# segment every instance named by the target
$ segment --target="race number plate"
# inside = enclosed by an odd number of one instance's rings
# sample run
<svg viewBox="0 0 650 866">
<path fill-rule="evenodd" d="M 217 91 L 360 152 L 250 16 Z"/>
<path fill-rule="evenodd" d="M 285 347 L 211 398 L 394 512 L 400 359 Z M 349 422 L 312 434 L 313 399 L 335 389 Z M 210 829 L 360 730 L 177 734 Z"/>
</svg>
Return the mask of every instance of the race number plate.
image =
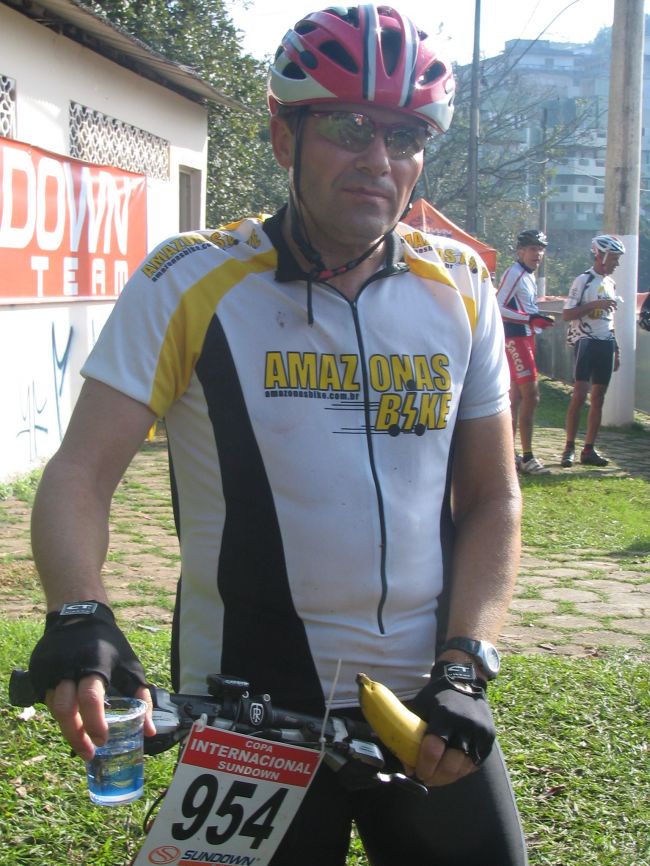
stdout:
<svg viewBox="0 0 650 866">
<path fill-rule="evenodd" d="M 266 866 L 291 822 L 319 764 L 320 754 L 312 750 L 194 724 L 162 806 L 133 866 L 191 866 L 215 864 L 242 864 L 246 866 Z"/>
</svg>

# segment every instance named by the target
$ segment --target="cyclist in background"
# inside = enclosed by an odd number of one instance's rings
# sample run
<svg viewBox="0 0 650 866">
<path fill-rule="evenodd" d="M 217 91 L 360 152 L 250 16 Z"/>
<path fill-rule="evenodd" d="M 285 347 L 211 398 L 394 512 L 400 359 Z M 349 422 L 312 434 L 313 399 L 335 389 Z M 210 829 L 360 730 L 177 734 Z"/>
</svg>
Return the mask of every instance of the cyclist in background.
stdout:
<svg viewBox="0 0 650 866">
<path fill-rule="evenodd" d="M 174 619 L 172 670 L 175 691 L 205 693 L 205 676 L 218 670 L 239 675 L 289 709 L 321 715 L 334 683 L 333 713 L 359 714 L 355 677 L 359 670 L 384 683 L 428 721 L 414 773 L 431 790 L 420 799 L 394 786 L 347 792 L 327 767 L 321 767 L 272 862 L 276 866 L 344 866 L 354 820 L 373 866 L 404 863 L 523 866 L 527 861 L 518 815 L 486 695 L 486 682 L 499 672 L 495 643 L 510 600 L 519 556 L 520 495 L 511 456 L 513 447 L 502 326 L 487 268 L 469 247 L 446 240 L 444 262 L 433 239 L 399 223 L 423 166 L 426 138 L 449 128 L 455 87 L 451 68 L 412 21 L 388 6 L 362 5 L 310 13 L 285 35 L 268 78 L 272 147 L 288 175 L 289 203 L 271 218 L 244 218 L 218 230 L 184 233 L 161 244 L 130 279 L 84 368 L 85 383 L 61 448 L 46 467 L 33 510 L 33 549 L 49 608 L 44 635 L 31 656 L 30 675 L 75 751 L 87 760 L 105 735 L 102 701 L 106 684 L 146 697 L 144 671 L 113 617 L 100 575 L 108 544 L 108 518 L 112 494 L 155 417 L 165 417 L 182 565 Z"/>
<path fill-rule="evenodd" d="M 518 471 L 524 474 L 548 474 L 548 470 L 539 458 L 534 456 L 532 443 L 533 437 L 534 417 L 540 398 L 535 353 L 535 333 L 553 324 L 553 319 L 540 313 L 537 302 L 537 288 L 535 272 L 543 260 L 548 243 L 546 236 L 541 230 L 527 229 L 518 234 L 516 251 L 517 259 L 503 274 L 497 292 L 497 297 L 505 330 L 505 346 L 511 378 L 510 395 L 514 442 L 518 428 L 522 451 L 521 455 L 515 452 L 515 463 Z"/>
<path fill-rule="evenodd" d="M 650 293 L 648 293 L 645 298 L 639 311 L 638 322 L 639 327 L 646 331 L 650 331 Z"/>
<path fill-rule="evenodd" d="M 620 352 L 615 336 L 613 320 L 617 306 L 616 285 L 611 275 L 618 265 L 625 248 L 621 240 L 614 235 L 599 235 L 592 240 L 591 250 L 595 259 L 592 267 L 576 278 L 573 283 L 563 309 L 563 320 L 568 322 L 575 354 L 573 391 L 566 418 L 566 443 L 561 458 L 561 467 L 570 468 L 575 461 L 575 442 L 582 408 L 591 390 L 584 445 L 580 455 L 580 463 L 603 468 L 610 462 L 593 447 L 601 424 L 604 399 L 612 374 L 620 367 Z"/>
</svg>

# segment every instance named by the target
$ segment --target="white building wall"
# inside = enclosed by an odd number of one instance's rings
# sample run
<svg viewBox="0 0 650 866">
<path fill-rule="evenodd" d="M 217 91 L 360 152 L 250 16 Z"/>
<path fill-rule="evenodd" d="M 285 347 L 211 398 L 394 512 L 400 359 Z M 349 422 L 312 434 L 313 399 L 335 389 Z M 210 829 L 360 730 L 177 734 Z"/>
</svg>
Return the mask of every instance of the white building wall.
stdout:
<svg viewBox="0 0 650 866">
<path fill-rule="evenodd" d="M 147 249 L 179 229 L 179 167 L 187 167 L 200 173 L 200 215 L 204 223 L 207 161 L 207 112 L 205 107 L 141 77 L 0 4 L 0 73 L 16 82 L 16 139 L 65 156 L 69 155 L 69 103 L 73 101 L 151 133 L 170 142 L 170 180 L 147 179 Z M 38 466 L 58 448 L 82 383 L 80 368 L 112 308 L 114 302 L 100 299 L 67 299 L 56 302 L 3 303 L 0 290 L 0 416 L 0 482 Z"/>
<path fill-rule="evenodd" d="M 0 429 L 0 479 L 4 480 L 38 466 L 57 449 L 64 433 L 82 383 L 79 370 L 113 307 L 112 301 L 80 302 L 0 308 L 0 352 L 4 371 L 0 381 L 0 403 L 3 419 Z"/>
<path fill-rule="evenodd" d="M 66 38 L 61 37 L 5 6 L 0 6 L 0 73 L 16 80 L 17 101 L 16 118 L 16 138 L 62 155 L 69 155 L 69 103 L 76 102 L 149 132 L 170 142 L 170 180 L 166 182 L 148 179 L 148 236 L 150 249 L 162 239 L 178 230 L 178 183 L 179 165 L 201 170 L 201 213 L 205 211 L 207 151 L 207 113 L 204 107 L 141 77 Z"/>
</svg>

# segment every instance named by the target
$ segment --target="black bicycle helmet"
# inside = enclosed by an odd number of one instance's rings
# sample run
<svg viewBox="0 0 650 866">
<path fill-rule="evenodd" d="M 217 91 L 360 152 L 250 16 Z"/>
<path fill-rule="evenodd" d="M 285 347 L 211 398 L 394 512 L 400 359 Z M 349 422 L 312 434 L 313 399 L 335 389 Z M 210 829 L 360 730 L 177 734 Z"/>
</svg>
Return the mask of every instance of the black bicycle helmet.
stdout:
<svg viewBox="0 0 650 866">
<path fill-rule="evenodd" d="M 517 247 L 536 246 L 548 247 L 548 242 L 546 234 L 542 231 L 537 229 L 527 229 L 522 231 L 521 231 L 517 237 Z"/>
</svg>

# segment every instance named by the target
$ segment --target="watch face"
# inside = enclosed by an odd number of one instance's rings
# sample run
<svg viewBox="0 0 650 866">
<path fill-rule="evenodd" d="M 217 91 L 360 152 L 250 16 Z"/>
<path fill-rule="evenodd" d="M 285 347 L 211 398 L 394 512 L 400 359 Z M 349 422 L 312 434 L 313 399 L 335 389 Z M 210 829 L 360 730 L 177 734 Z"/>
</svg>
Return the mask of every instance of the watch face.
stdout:
<svg viewBox="0 0 650 866">
<path fill-rule="evenodd" d="M 494 646 L 488 644 L 484 649 L 485 663 L 489 672 L 498 673 L 500 666 L 500 658 L 498 652 Z"/>
</svg>

